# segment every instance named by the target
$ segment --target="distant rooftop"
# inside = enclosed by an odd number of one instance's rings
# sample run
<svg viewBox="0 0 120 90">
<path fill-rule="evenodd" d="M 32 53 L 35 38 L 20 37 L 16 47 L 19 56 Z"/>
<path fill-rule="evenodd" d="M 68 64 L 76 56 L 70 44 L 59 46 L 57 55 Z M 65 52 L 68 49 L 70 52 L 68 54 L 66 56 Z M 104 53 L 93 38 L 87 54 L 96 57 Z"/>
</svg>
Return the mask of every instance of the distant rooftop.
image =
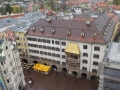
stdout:
<svg viewBox="0 0 120 90">
<path fill-rule="evenodd" d="M 119 62 L 120 64 L 120 43 L 116 43 L 115 42 L 111 43 L 111 44 L 108 49 L 108 50 L 105 55 L 105 58 L 107 58 L 107 60 L 118 63 Z M 106 61 L 106 60 L 105 59 L 105 61 Z"/>
</svg>

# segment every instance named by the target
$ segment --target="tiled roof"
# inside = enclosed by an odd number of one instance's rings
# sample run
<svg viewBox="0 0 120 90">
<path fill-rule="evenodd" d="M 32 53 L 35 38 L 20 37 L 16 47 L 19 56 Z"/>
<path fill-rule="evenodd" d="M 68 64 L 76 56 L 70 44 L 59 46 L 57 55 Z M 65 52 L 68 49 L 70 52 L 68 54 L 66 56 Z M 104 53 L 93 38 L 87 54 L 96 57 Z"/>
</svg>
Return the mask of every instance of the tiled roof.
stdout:
<svg viewBox="0 0 120 90">
<path fill-rule="evenodd" d="M 29 35 L 36 36 L 47 37 L 54 38 L 65 39 L 77 41 L 93 43 L 106 43 L 110 41 L 116 21 L 115 22 L 113 17 L 113 19 L 110 19 L 110 15 L 109 17 L 107 13 L 105 13 L 103 14 L 96 19 L 94 20 L 95 19 L 90 19 L 91 21 L 89 26 L 87 25 L 86 24 L 86 20 L 85 18 L 78 20 L 67 20 L 57 19 L 53 19 L 49 22 L 45 19 L 41 19 L 30 27 L 26 34 Z M 106 26 L 109 20 L 110 21 L 112 22 L 110 26 L 108 31 L 104 31 L 105 24 Z M 53 29 L 55 29 L 55 31 L 53 35 L 51 32 L 52 28 Z M 45 28 L 43 30 L 45 31 L 41 32 L 40 30 L 41 28 Z M 68 35 L 68 30 L 70 33 L 70 35 Z M 104 35 L 103 32 L 108 33 Z M 35 28 L 35 30 L 34 31 L 31 29 Z M 81 36 L 81 34 L 84 34 L 84 36 Z M 96 37 L 93 37 L 94 36 Z"/>
<path fill-rule="evenodd" d="M 109 7 L 114 10 L 120 10 L 120 5 L 110 5 L 107 7 Z"/>
<path fill-rule="evenodd" d="M 102 7 L 103 8 L 107 7 L 107 2 L 100 2 L 96 3 L 97 8 L 98 7 Z"/>
<path fill-rule="evenodd" d="M 66 1 L 66 4 L 69 5 L 77 5 L 81 4 L 88 3 L 91 1 L 89 0 L 74 0 L 72 1 Z"/>
</svg>

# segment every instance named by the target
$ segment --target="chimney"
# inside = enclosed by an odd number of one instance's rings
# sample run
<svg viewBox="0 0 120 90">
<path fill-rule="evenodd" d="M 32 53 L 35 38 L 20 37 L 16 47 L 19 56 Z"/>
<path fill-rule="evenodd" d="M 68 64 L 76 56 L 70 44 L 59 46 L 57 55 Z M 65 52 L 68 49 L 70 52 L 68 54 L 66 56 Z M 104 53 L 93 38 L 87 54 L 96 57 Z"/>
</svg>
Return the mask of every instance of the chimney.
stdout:
<svg viewBox="0 0 120 90">
<path fill-rule="evenodd" d="M 48 22 L 51 22 L 51 18 L 47 16 L 46 19 Z"/>
<path fill-rule="evenodd" d="M 90 26 L 90 18 L 86 18 L 86 25 L 89 26 Z"/>
</svg>

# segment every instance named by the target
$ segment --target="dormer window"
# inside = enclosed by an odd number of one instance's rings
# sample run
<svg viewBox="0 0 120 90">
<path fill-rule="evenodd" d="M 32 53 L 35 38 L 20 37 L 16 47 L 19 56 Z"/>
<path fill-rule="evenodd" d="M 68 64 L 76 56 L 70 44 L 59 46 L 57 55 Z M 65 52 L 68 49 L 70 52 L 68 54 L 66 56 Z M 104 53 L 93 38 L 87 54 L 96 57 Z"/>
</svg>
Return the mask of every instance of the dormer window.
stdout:
<svg viewBox="0 0 120 90">
<path fill-rule="evenodd" d="M 53 28 L 52 30 L 51 28 L 51 33 L 54 34 L 55 32 L 55 28 Z"/>
<path fill-rule="evenodd" d="M 70 36 L 71 34 L 71 32 L 69 31 L 67 31 L 67 35 Z"/>
<path fill-rule="evenodd" d="M 81 35 L 83 37 L 86 35 L 82 32 Z"/>
<path fill-rule="evenodd" d="M 33 30 L 31 31 L 35 31 L 35 27 L 31 29 Z"/>
<path fill-rule="evenodd" d="M 93 36 L 94 39 L 96 37 L 96 33 L 94 33 Z"/>
<path fill-rule="evenodd" d="M 42 27 L 41 29 L 40 27 L 40 32 L 44 32 L 44 27 Z"/>
</svg>

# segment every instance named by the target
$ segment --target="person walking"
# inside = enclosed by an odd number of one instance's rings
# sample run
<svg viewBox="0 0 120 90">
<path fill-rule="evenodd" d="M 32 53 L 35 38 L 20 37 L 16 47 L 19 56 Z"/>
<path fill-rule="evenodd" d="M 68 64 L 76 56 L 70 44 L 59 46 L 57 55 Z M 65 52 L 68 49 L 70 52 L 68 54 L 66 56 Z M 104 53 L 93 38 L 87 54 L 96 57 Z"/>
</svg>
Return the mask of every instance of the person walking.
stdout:
<svg viewBox="0 0 120 90">
<path fill-rule="evenodd" d="M 29 80 L 29 83 L 32 87 L 32 82 L 33 81 Z"/>
<path fill-rule="evenodd" d="M 33 76 L 30 76 L 31 80 L 33 80 Z"/>
</svg>

